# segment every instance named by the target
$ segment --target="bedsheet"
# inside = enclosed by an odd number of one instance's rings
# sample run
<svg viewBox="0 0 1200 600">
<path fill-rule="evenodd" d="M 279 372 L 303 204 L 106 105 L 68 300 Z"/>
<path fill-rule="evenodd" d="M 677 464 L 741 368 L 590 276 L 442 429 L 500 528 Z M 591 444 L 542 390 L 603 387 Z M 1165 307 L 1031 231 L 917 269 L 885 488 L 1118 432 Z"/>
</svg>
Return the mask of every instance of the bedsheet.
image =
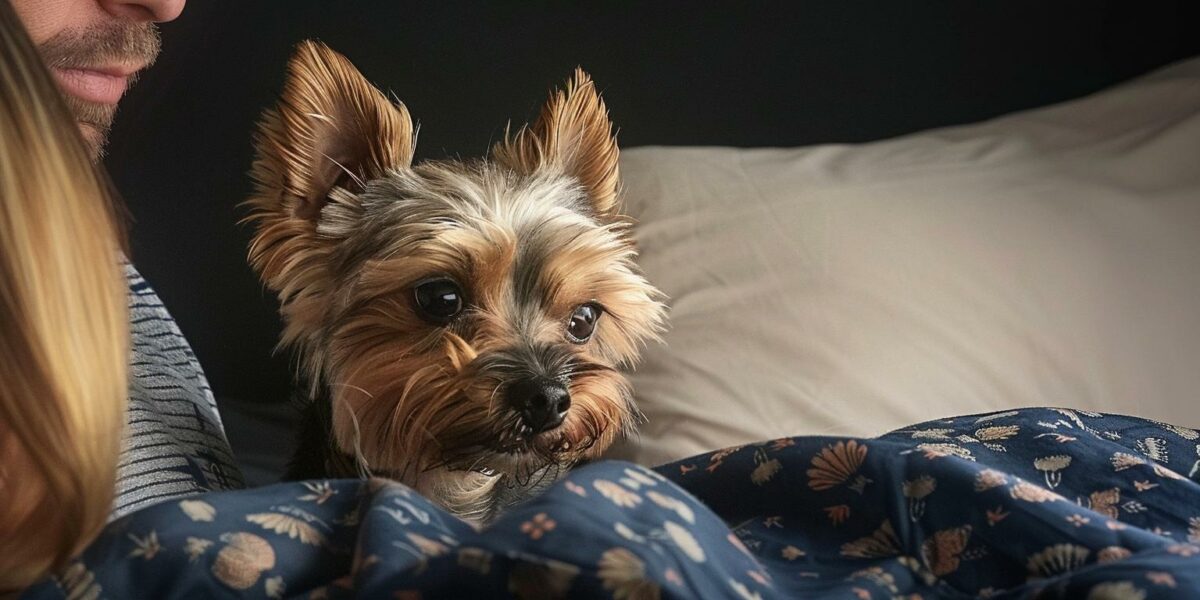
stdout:
<svg viewBox="0 0 1200 600">
<path fill-rule="evenodd" d="M 777 439 L 701 455 L 652 469 L 621 462 L 600 462 L 574 470 L 543 494 L 515 508 L 484 529 L 461 521 L 401 484 L 382 479 L 295 482 L 246 491 L 212 493 L 153 506 L 111 524 L 87 551 L 57 576 L 26 592 L 28 598 L 619 598 L 1198 598 L 1200 593 L 1200 437 L 1193 429 L 1130 417 L 1048 408 L 955 417 L 916 425 L 873 439 L 806 437 Z"/>
</svg>

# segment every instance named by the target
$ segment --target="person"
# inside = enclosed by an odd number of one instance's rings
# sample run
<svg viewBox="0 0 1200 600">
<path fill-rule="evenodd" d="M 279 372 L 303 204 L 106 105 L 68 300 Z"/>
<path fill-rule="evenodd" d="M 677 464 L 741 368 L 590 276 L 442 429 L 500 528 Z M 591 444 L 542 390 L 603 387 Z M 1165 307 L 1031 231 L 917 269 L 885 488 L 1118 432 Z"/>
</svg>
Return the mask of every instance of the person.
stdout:
<svg viewBox="0 0 1200 600">
<path fill-rule="evenodd" d="M 110 517 L 115 518 L 163 500 L 207 491 L 240 488 L 244 484 L 227 441 L 214 397 L 193 351 L 151 287 L 130 263 L 124 267 L 129 291 L 129 323 L 131 338 L 127 430 L 116 482 L 116 495 Z M 62 94 L 94 161 L 100 160 L 120 98 L 139 73 L 153 63 L 162 45 L 155 23 L 170 21 L 182 14 L 186 0 L 11 0 L 12 6 Z"/>
<path fill-rule="evenodd" d="M 101 528 L 109 515 L 126 403 L 128 330 L 125 288 L 118 258 L 120 233 L 102 176 L 96 172 L 52 81 L 9 5 L 0 0 L 0 598 L 14 593 L 77 553 Z"/>
</svg>

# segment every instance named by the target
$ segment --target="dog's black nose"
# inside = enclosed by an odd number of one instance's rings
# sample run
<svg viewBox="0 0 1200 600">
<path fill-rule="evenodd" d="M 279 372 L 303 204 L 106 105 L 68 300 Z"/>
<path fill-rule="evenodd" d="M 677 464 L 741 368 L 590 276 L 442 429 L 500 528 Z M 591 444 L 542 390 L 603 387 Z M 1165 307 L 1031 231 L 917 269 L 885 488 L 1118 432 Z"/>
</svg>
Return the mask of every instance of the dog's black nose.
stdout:
<svg viewBox="0 0 1200 600">
<path fill-rule="evenodd" d="M 563 383 L 546 378 L 540 377 L 520 380 L 511 385 L 508 391 L 509 400 L 521 415 L 523 423 L 537 433 L 553 429 L 562 423 L 571 404 L 569 392 Z"/>
</svg>

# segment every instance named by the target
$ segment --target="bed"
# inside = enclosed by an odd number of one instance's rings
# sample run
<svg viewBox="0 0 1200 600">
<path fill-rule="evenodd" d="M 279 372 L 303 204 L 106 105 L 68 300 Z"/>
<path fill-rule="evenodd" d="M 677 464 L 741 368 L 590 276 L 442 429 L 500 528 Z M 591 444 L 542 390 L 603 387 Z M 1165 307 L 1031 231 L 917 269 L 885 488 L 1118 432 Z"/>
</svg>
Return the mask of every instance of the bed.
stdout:
<svg viewBox="0 0 1200 600">
<path fill-rule="evenodd" d="M 298 482 L 167 502 L 113 522 L 83 556 L 56 579 L 26 594 L 30 598 L 140 597 L 157 598 L 770 598 L 1194 598 L 1200 587 L 1200 444 L 1195 430 L 1133 418 L 1063 409 L 1025 409 L 936 420 L 870 439 L 811 437 L 784 438 L 731 448 L 651 469 L 616 461 L 596 463 L 574 471 L 543 493 L 480 530 L 446 513 L 405 486 L 384 479 Z"/>
</svg>

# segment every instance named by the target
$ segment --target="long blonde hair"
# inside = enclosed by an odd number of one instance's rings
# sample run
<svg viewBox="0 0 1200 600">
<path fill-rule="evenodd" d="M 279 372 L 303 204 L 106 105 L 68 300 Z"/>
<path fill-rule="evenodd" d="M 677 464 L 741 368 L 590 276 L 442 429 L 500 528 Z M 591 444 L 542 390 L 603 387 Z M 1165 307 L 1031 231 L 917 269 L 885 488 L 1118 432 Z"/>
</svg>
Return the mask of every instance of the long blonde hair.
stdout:
<svg viewBox="0 0 1200 600">
<path fill-rule="evenodd" d="M 82 139 L 49 74 L 7 0 L 0 0 L 0 598 L 18 591 L 75 555 L 102 527 L 111 508 L 116 466 L 124 427 L 129 343 L 126 293 L 120 263 L 121 236 L 105 179 L 91 163 Z"/>
</svg>

